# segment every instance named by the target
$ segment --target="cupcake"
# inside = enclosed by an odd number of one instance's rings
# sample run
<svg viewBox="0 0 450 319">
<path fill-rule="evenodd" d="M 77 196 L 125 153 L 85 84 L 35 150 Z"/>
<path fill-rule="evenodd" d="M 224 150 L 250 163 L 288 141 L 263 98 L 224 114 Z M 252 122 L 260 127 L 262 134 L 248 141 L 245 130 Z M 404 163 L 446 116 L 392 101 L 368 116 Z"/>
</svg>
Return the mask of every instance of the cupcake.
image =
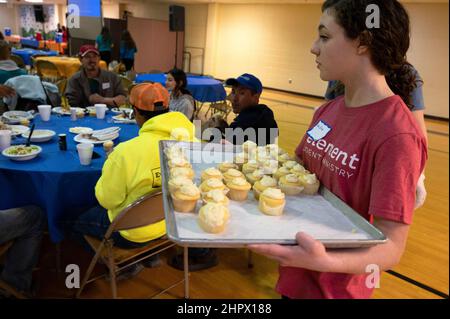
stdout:
<svg viewBox="0 0 450 319">
<path fill-rule="evenodd" d="M 243 201 L 247 199 L 249 190 L 251 189 L 251 184 L 246 181 L 244 177 L 238 177 L 233 179 L 226 184 L 229 189 L 229 191 L 227 195 L 230 199 L 237 201 Z"/>
<path fill-rule="evenodd" d="M 257 148 L 257 144 L 254 142 L 250 140 L 248 140 L 242 144 L 242 146 L 243 152 L 248 153 L 246 154 L 250 153 Z"/>
<path fill-rule="evenodd" d="M 262 163 L 266 161 L 271 159 L 269 152 L 265 147 L 258 147 L 256 150 L 255 155 L 254 155 L 256 160 L 258 163 Z"/>
<path fill-rule="evenodd" d="M 229 200 L 224 191 L 222 190 L 216 189 L 210 191 L 206 193 L 202 193 L 202 199 L 205 204 L 208 203 L 212 203 L 221 204 L 225 206 L 229 206 Z"/>
<path fill-rule="evenodd" d="M 299 164 L 297 162 L 292 160 L 290 160 L 286 161 L 283 165 L 285 167 L 289 169 L 290 171 L 295 165 Z"/>
<path fill-rule="evenodd" d="M 200 197 L 200 191 L 195 185 L 191 184 L 192 185 L 184 185 L 179 188 L 173 193 L 171 195 L 175 211 L 180 212 L 190 212 L 194 210 L 197 202 Z"/>
<path fill-rule="evenodd" d="M 267 144 L 266 147 L 266 149 L 268 153 L 271 158 L 276 159 L 278 156 L 279 152 L 279 148 L 277 144 Z"/>
<path fill-rule="evenodd" d="M 283 166 L 284 167 L 280 167 L 273 175 L 273 177 L 277 180 L 279 180 L 281 177 L 286 175 L 291 174 L 291 171 L 287 168 Z"/>
<path fill-rule="evenodd" d="M 213 167 L 210 167 L 202 172 L 201 175 L 201 182 L 203 182 L 208 179 L 215 178 L 219 179 L 223 179 L 222 173 L 217 169 Z"/>
<path fill-rule="evenodd" d="M 275 216 L 279 216 L 283 214 L 283 210 L 285 206 L 285 196 L 280 189 L 268 188 L 260 195 L 259 201 L 259 210 L 263 213 L 267 215 Z"/>
<path fill-rule="evenodd" d="M 176 158 L 186 158 L 185 150 L 180 146 L 176 144 L 173 145 L 165 149 L 164 152 L 169 160 Z"/>
<path fill-rule="evenodd" d="M 178 167 L 185 167 L 192 168 L 192 166 L 187 160 L 187 159 L 180 157 L 176 158 L 172 158 L 172 159 L 168 161 L 168 165 L 170 169 L 172 169 Z"/>
<path fill-rule="evenodd" d="M 240 168 L 236 164 L 228 162 L 222 162 L 218 167 L 218 168 L 222 173 L 226 173 L 229 169 L 236 169 Z"/>
<path fill-rule="evenodd" d="M 289 175 L 282 176 L 279 181 L 279 186 L 283 193 L 287 195 L 296 195 L 300 193 L 304 188 L 302 185 L 298 176 L 294 174 L 287 174 Z"/>
<path fill-rule="evenodd" d="M 228 208 L 220 204 L 208 203 L 202 207 L 199 211 L 198 222 L 201 228 L 205 231 L 209 233 L 219 233 L 224 231 L 227 222 L 228 222 L 230 214 L 229 213 Z"/>
<path fill-rule="evenodd" d="M 282 165 L 288 161 L 292 160 L 292 158 L 288 155 L 290 154 L 285 153 L 284 154 L 278 155 L 278 160 L 281 165 Z"/>
<path fill-rule="evenodd" d="M 319 189 L 320 185 L 320 181 L 319 181 L 314 173 L 312 174 L 303 174 L 298 176 L 301 184 L 304 188 L 303 193 L 309 195 L 313 195 L 317 193 Z"/>
<path fill-rule="evenodd" d="M 270 159 L 272 160 L 267 160 L 263 163 L 261 168 L 263 171 L 265 175 L 273 175 L 278 169 L 278 161 L 276 160 Z"/>
<path fill-rule="evenodd" d="M 273 178 L 269 176 L 264 176 L 260 181 L 256 181 L 253 186 L 253 190 L 255 198 L 257 201 L 259 199 L 260 195 L 265 189 L 270 188 L 276 188 L 277 186 L 277 181 Z"/>
<path fill-rule="evenodd" d="M 234 158 L 234 162 L 238 167 L 239 170 L 242 170 L 243 165 L 248 162 L 248 155 L 245 153 L 237 153 Z"/>
<path fill-rule="evenodd" d="M 217 189 L 223 191 L 227 189 L 221 179 L 213 178 L 211 178 L 206 180 L 200 185 L 200 190 L 202 193 L 206 193 L 212 190 Z"/>
<path fill-rule="evenodd" d="M 223 175 L 225 182 L 226 183 L 230 181 L 235 178 L 240 177 L 244 178 L 244 176 L 239 170 L 235 169 L 230 169 L 225 173 Z"/>
<path fill-rule="evenodd" d="M 298 175 L 309 174 L 309 171 L 308 171 L 301 165 L 297 163 L 297 164 L 292 167 L 290 171 L 293 174 Z"/>
<path fill-rule="evenodd" d="M 195 176 L 195 173 L 192 168 L 186 167 L 175 167 L 170 170 L 170 178 L 174 178 L 180 176 L 184 176 L 192 180 Z"/>
<path fill-rule="evenodd" d="M 172 194 L 176 192 L 181 186 L 186 185 L 193 185 L 193 181 L 185 176 L 180 176 L 176 177 L 171 179 L 170 178 L 168 183 L 169 191 Z"/>
<path fill-rule="evenodd" d="M 259 168 L 259 166 L 256 160 L 249 160 L 247 163 L 243 164 L 242 171 L 243 174 L 245 175 L 249 174 L 253 172 L 257 169 Z"/>
<path fill-rule="evenodd" d="M 256 181 L 258 181 L 262 179 L 264 175 L 264 171 L 261 169 L 257 169 L 251 173 L 246 175 L 247 180 L 253 185 Z"/>
</svg>

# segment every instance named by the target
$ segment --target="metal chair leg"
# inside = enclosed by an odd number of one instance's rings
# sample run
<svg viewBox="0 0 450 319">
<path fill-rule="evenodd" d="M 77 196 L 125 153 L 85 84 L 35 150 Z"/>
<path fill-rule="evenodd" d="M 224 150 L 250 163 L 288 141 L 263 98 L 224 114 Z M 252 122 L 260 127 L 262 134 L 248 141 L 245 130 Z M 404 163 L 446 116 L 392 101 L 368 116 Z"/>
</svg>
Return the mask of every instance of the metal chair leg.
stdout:
<svg viewBox="0 0 450 319">
<path fill-rule="evenodd" d="M 112 244 L 109 240 L 108 242 L 107 240 L 106 247 L 108 251 L 108 266 L 110 274 L 110 282 L 112 294 L 113 299 L 117 299 L 117 292 L 116 275 L 116 271 L 115 266 L 113 253 Z"/>
<path fill-rule="evenodd" d="M 91 261 L 91 262 L 85 275 L 81 284 L 81 285 L 76 294 L 76 298 L 79 298 L 84 288 L 87 283 L 92 272 L 99 258 L 104 246 L 104 242 L 102 241 L 96 252 L 96 253 Z"/>
</svg>

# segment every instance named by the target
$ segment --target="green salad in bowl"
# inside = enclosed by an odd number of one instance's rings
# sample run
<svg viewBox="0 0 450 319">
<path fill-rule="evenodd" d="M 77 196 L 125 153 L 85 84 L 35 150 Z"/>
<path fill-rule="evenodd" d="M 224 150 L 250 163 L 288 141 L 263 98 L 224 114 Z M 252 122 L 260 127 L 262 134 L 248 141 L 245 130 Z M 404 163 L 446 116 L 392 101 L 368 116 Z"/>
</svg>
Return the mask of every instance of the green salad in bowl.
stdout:
<svg viewBox="0 0 450 319">
<path fill-rule="evenodd" d="M 13 160 L 23 161 L 25 160 L 29 160 L 35 157 L 42 151 L 41 147 L 34 145 L 27 146 L 25 145 L 15 145 L 3 150 L 2 154 L 7 157 Z"/>
</svg>

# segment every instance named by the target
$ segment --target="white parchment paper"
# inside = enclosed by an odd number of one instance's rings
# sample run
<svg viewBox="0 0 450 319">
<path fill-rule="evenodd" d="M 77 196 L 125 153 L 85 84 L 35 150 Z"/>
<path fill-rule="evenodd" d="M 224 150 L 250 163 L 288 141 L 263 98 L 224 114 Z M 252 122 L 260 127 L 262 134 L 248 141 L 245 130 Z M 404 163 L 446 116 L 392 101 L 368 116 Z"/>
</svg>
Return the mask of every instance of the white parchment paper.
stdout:
<svg viewBox="0 0 450 319">
<path fill-rule="evenodd" d="M 370 235 L 356 225 L 320 195 L 311 196 L 307 195 L 286 196 L 286 204 L 283 216 L 268 216 L 259 211 L 258 203 L 255 199 L 252 191 L 250 190 L 247 201 L 243 202 L 230 201 L 229 209 L 231 217 L 224 232 L 217 234 L 206 233 L 198 224 L 197 215 L 202 203 L 198 202 L 195 213 L 174 213 L 179 238 L 185 240 L 231 240 L 245 242 L 249 240 L 267 241 L 276 240 L 290 240 L 295 239 L 296 232 L 303 231 L 317 239 L 326 240 L 364 240 L 371 239 Z M 199 186 L 201 172 L 208 167 L 217 167 L 222 160 L 232 161 L 233 153 L 214 154 L 216 161 L 212 162 L 199 151 L 194 150 L 189 156 L 196 174 L 195 183 Z M 202 164 L 191 160 L 202 158 Z"/>
</svg>

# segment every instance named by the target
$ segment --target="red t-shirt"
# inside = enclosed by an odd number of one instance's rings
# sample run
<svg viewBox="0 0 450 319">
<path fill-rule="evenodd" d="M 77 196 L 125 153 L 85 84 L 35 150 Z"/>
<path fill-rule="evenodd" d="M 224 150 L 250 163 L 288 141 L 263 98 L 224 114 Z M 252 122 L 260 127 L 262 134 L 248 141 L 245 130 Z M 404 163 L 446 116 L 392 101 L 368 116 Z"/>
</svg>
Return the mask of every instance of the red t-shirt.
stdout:
<svg viewBox="0 0 450 319">
<path fill-rule="evenodd" d="M 302 159 L 306 168 L 317 175 L 322 184 L 344 201 L 367 220 L 372 216 L 407 224 L 411 224 L 415 200 L 415 190 L 419 175 L 423 171 L 427 156 L 425 139 L 413 116 L 399 96 L 395 95 L 371 104 L 355 108 L 346 107 L 344 97 L 337 98 L 325 104 L 317 110 L 313 118 L 310 128 L 314 127 L 321 121 L 332 128 L 328 134 L 316 142 L 306 134 L 296 150 L 296 155 Z M 373 289 L 367 288 L 365 284 L 367 274 L 359 275 L 336 273 L 321 273 L 300 268 L 280 267 L 280 275 L 276 290 L 281 294 L 293 298 L 370 298 Z"/>
</svg>

